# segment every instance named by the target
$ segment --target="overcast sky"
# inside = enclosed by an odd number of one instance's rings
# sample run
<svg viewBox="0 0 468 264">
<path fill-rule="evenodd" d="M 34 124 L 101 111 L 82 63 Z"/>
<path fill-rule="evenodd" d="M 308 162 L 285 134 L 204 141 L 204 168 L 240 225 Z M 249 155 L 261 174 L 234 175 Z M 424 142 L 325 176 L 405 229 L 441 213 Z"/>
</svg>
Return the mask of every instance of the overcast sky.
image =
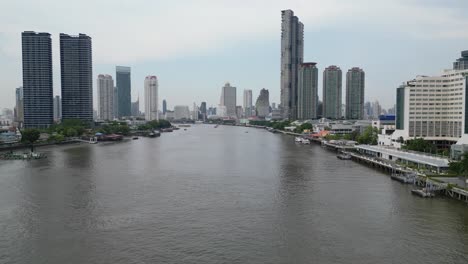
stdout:
<svg viewBox="0 0 468 264">
<path fill-rule="evenodd" d="M 270 102 L 279 102 L 280 88 L 280 55 L 281 9 L 292 9 L 304 24 L 305 32 L 304 60 L 318 62 L 319 71 L 332 64 L 340 66 L 343 72 L 354 66 L 362 67 L 366 73 L 366 100 L 379 100 L 386 109 L 395 103 L 395 88 L 403 82 L 416 76 L 438 74 L 442 69 L 451 67 L 454 60 L 459 57 L 461 50 L 468 50 L 468 0 L 297 0 L 293 1 L 265 0 L 179 0 L 164 1 L 142 0 L 82 0 L 78 1 L 56 0 L 0 0 L 0 107 L 14 107 L 14 89 L 22 84 L 21 47 L 21 32 L 29 30 L 51 33 L 53 41 L 54 93 L 60 95 L 59 33 L 77 34 L 84 33 L 92 37 L 93 47 L 93 78 L 102 73 L 110 74 L 115 78 L 115 65 L 132 66 L 132 98 L 143 97 L 143 84 L 145 75 L 157 75 L 159 80 L 159 98 L 167 100 L 170 108 L 178 104 L 192 105 L 205 100 L 209 106 L 218 104 L 222 85 L 228 81 L 237 88 L 238 105 L 242 105 L 242 89 L 253 89 L 254 101 L 262 87 L 270 90 Z M 319 74 L 319 96 L 321 97 L 322 74 Z"/>
</svg>

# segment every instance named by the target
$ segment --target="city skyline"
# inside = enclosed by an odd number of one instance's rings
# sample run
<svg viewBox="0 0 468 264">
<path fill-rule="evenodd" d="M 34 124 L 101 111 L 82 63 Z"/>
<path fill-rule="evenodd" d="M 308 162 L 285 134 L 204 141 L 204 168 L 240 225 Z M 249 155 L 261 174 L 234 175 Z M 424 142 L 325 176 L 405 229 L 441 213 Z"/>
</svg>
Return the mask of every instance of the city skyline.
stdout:
<svg viewBox="0 0 468 264">
<path fill-rule="evenodd" d="M 52 33 L 54 95 L 60 95 L 60 73 L 58 35 L 63 32 L 84 33 L 93 37 L 93 82 L 99 73 L 111 73 L 116 65 L 127 65 L 132 67 L 132 102 L 144 89 L 141 81 L 147 74 L 156 73 L 161 80 L 161 96 L 171 101 L 171 108 L 177 104 L 191 105 L 193 101 L 207 101 L 208 105 L 215 104 L 219 85 L 228 80 L 236 84 L 239 90 L 252 89 L 257 95 L 262 87 L 269 89 L 272 101 L 279 102 L 279 68 L 280 10 L 292 9 L 304 24 L 305 51 L 303 60 L 318 62 L 319 73 L 327 65 L 336 65 L 345 70 L 357 66 L 366 69 L 366 101 L 379 100 L 385 108 L 393 106 L 395 99 L 395 87 L 416 74 L 435 75 L 440 74 L 440 65 L 451 69 L 451 62 L 445 58 L 454 57 L 461 50 L 465 50 L 464 44 L 468 38 L 468 34 L 462 31 L 468 23 L 460 8 L 468 5 L 459 1 L 414 1 L 407 3 L 393 0 L 384 7 L 409 15 L 396 20 L 381 7 L 370 1 L 359 1 L 360 4 L 367 4 L 369 10 L 356 10 L 356 6 L 343 3 L 336 9 L 337 3 L 323 3 L 320 8 L 309 12 L 307 7 L 317 5 L 317 1 L 302 3 L 292 1 L 286 5 L 275 2 L 261 9 L 259 14 L 252 12 L 247 4 L 240 4 L 240 10 L 246 10 L 246 20 L 238 25 L 224 20 L 216 25 L 207 24 L 218 14 L 235 15 L 228 3 L 212 3 L 211 12 L 207 15 L 195 5 L 190 5 L 196 12 L 187 13 L 188 8 L 181 9 L 176 5 L 161 6 L 161 10 L 169 15 L 188 15 L 173 26 L 180 29 L 191 28 L 180 33 L 166 32 L 158 26 L 155 30 L 175 37 L 162 41 L 143 33 L 150 14 L 144 12 L 136 19 L 138 3 L 133 7 L 128 3 L 118 7 L 113 7 L 108 22 L 98 26 L 94 23 L 74 19 L 75 23 L 71 23 L 73 15 L 58 24 L 60 11 L 67 5 L 58 1 L 50 14 L 32 2 L 26 9 L 23 3 L 5 3 L 0 21 L 8 27 L 1 28 L 0 58 L 4 63 L 0 66 L 6 77 L 0 87 L 3 96 L 0 100 L 0 107 L 14 108 L 14 88 L 21 86 L 21 57 L 20 32 L 30 30 Z M 175 43 L 192 36 L 192 26 L 188 21 L 208 25 L 214 30 L 203 30 L 203 38 L 188 48 Z M 38 8 L 30 17 L 36 21 L 43 21 L 32 28 L 28 22 L 20 22 L 18 18 L 9 16 L 17 10 Z M 126 27 L 116 27 L 124 32 L 118 34 L 107 26 L 117 22 L 118 14 L 128 9 L 129 23 Z M 360 27 L 350 28 L 346 23 L 354 19 L 347 10 L 356 11 L 361 17 L 354 22 Z M 176 78 L 178 71 L 191 68 L 191 72 L 184 79 Z M 128 42 L 124 38 L 128 32 L 139 41 Z M 246 54 L 252 63 L 244 65 L 241 58 Z M 95 10 L 90 11 L 90 22 L 98 16 Z M 220 37 L 221 45 L 213 46 L 214 37 Z M 382 52 L 389 45 L 393 47 L 390 55 Z M 421 59 L 429 56 L 434 63 L 428 64 Z M 441 27 L 444 23 L 456 25 L 448 29 Z M 364 38 L 348 38 L 355 33 Z M 263 16 L 262 23 L 257 22 L 256 16 Z M 195 23 L 193 35 L 199 33 Z M 392 45 L 403 41 L 406 45 Z M 250 72 L 254 69 L 258 72 L 254 76 Z M 46 15 L 51 17 L 46 21 L 42 18 Z M 343 38 L 347 39 L 346 43 L 341 44 Z M 221 62 L 227 67 L 218 67 Z M 107 6 L 104 1 L 98 4 Z M 95 88 L 93 97 L 97 98 Z M 370 19 L 375 23 L 366 23 Z M 187 90 L 189 84 L 194 87 Z M 211 75 L 203 74 L 212 71 Z M 230 30 L 221 31 L 225 27 Z M 319 77 L 319 87 L 322 81 Z"/>
</svg>

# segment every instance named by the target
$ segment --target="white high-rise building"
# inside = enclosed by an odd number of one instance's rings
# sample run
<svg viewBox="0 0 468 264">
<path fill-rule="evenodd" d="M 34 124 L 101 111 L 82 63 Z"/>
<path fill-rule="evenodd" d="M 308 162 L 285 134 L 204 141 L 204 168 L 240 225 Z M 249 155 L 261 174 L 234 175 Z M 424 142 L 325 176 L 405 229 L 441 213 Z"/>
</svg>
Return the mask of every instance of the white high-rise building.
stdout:
<svg viewBox="0 0 468 264">
<path fill-rule="evenodd" d="M 252 116 L 252 90 L 248 89 L 250 90 L 244 90 L 243 97 L 243 102 L 244 114 L 246 118 L 248 118 Z"/>
<path fill-rule="evenodd" d="M 237 98 L 236 91 L 236 87 L 231 86 L 229 82 L 227 82 L 223 88 L 222 86 L 222 92 L 220 105 L 226 107 L 226 117 L 231 117 L 235 118 L 237 117 L 236 110 L 236 96 Z"/>
<path fill-rule="evenodd" d="M 178 105 L 174 107 L 174 113 L 175 117 L 173 117 L 177 120 L 188 119 L 190 119 L 190 111 L 188 106 L 180 105 Z"/>
<path fill-rule="evenodd" d="M 417 76 L 415 79 L 408 81 L 397 89 L 396 120 L 396 130 L 392 136 L 392 140 L 422 138 L 445 145 L 449 142 L 454 142 L 462 138 L 463 144 L 468 144 L 468 127 L 467 119 L 468 117 L 466 103 L 468 84 L 468 69 L 462 69 L 458 64 L 453 69 L 443 71 L 442 75 L 434 76 Z"/>
<path fill-rule="evenodd" d="M 158 111 L 158 81 L 156 76 L 147 76 L 145 79 L 144 88 L 145 86 L 145 119 L 148 121 L 155 120 L 159 120 Z"/>
<path fill-rule="evenodd" d="M 107 74 L 100 74 L 97 79 L 98 95 L 98 118 L 102 120 L 113 120 L 114 116 L 114 82 L 112 76 Z"/>
</svg>

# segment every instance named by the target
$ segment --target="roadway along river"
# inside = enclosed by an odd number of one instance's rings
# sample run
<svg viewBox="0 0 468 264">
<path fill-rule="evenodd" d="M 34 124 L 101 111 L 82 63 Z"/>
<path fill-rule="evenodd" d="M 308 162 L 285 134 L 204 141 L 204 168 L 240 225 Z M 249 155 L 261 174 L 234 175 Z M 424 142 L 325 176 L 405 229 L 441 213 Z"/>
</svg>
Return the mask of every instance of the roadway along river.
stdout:
<svg viewBox="0 0 468 264">
<path fill-rule="evenodd" d="M 251 128 L 197 125 L 186 129 L 164 134 L 159 138 L 148 138 L 118 143 L 91 145 L 87 144 L 40 148 L 49 157 L 45 160 L 25 161 L 0 161 L 0 263 L 45 263 L 49 264 L 80 263 L 365 263 L 468 263 L 468 206 L 460 202 L 443 198 L 428 200 L 412 196 L 409 187 L 392 181 L 384 174 L 351 161 L 338 160 L 333 153 L 314 144 L 307 146 L 295 144 L 292 137 Z"/>
</svg>

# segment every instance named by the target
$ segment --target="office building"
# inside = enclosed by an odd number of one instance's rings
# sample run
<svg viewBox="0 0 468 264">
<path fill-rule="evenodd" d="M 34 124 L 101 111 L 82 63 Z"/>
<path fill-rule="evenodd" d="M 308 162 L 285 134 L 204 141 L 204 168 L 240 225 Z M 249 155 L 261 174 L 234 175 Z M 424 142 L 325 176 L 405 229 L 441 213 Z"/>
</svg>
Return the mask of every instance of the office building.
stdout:
<svg viewBox="0 0 468 264">
<path fill-rule="evenodd" d="M 314 61 L 309 63 L 302 63 L 299 68 L 298 81 L 298 90 L 297 119 L 304 120 L 317 118 L 317 113 L 316 111 L 318 103 L 318 70 Z"/>
<path fill-rule="evenodd" d="M 396 130 L 392 136 L 392 140 L 404 139 L 421 138 L 432 141 L 437 144 L 446 146 L 455 142 L 460 139 L 463 144 L 468 144 L 468 108 L 466 102 L 468 84 L 467 80 L 468 76 L 468 69 L 465 69 L 460 59 L 454 63 L 454 69 L 446 70 L 439 75 L 435 76 L 417 76 L 415 79 L 408 81 L 397 89 L 396 108 Z"/>
<path fill-rule="evenodd" d="M 202 102 L 200 106 L 200 119 L 204 121 L 206 120 L 207 116 L 207 109 L 206 102 Z"/>
<path fill-rule="evenodd" d="M 22 59 L 23 81 L 23 93 L 24 127 L 29 128 L 33 127 L 40 128 L 46 128 L 53 124 L 53 87 L 52 64 L 52 47 L 51 38 L 49 33 L 38 33 L 31 31 L 26 31 L 22 33 Z"/>
<path fill-rule="evenodd" d="M 304 27 L 292 10 L 281 10 L 282 17 L 281 32 L 281 85 L 280 83 L 281 91 L 281 103 L 283 114 L 283 118 L 288 119 L 296 119 L 297 115 L 297 103 L 298 95 L 297 97 L 298 85 L 298 70 L 299 66 L 303 61 L 304 37 L 303 35 Z"/>
<path fill-rule="evenodd" d="M 89 123 L 93 122 L 93 87 L 92 72 L 92 49 L 91 38 L 83 33 L 76 36 L 61 33 L 60 36 L 61 86 L 62 114 L 62 119 L 78 119 Z"/>
<path fill-rule="evenodd" d="M 23 101 L 24 103 L 23 94 L 23 87 L 17 87 L 15 91 L 15 122 L 20 123 L 20 124 L 24 122 L 24 118 Z"/>
<path fill-rule="evenodd" d="M 167 109 L 167 103 L 165 99 L 164 99 L 162 103 L 163 113 L 164 115 L 166 113 Z"/>
<path fill-rule="evenodd" d="M 113 103 L 113 114 L 114 118 L 119 117 L 118 99 L 118 90 L 116 86 L 114 86 L 114 91 L 113 96 L 114 94 Z"/>
<path fill-rule="evenodd" d="M 174 116 L 175 120 L 186 120 L 190 119 L 190 111 L 188 106 L 182 105 L 178 105 L 174 107 Z"/>
<path fill-rule="evenodd" d="M 342 100 L 342 72 L 340 68 L 333 65 L 328 67 L 324 70 L 323 77 L 323 117 L 331 119 L 340 119 L 342 116 L 341 112 Z"/>
<path fill-rule="evenodd" d="M 54 118 L 54 122 L 60 122 L 62 118 L 62 104 L 60 96 L 56 95 L 53 100 Z"/>
<path fill-rule="evenodd" d="M 252 116 L 252 90 L 244 90 L 243 97 L 243 102 L 244 114 L 245 118 L 248 118 Z"/>
<path fill-rule="evenodd" d="M 225 116 L 228 117 L 233 117 L 233 118 L 237 117 L 236 110 L 236 87 L 231 86 L 229 82 L 227 82 L 222 88 L 222 92 L 220 105 L 225 107 Z"/>
<path fill-rule="evenodd" d="M 256 102 L 256 116 L 259 118 L 263 118 L 268 117 L 269 113 L 269 104 L 270 106 L 269 99 L 269 92 L 267 89 L 263 89 L 261 90 Z"/>
<path fill-rule="evenodd" d="M 453 69 L 456 70 L 467 70 L 468 68 L 468 50 L 464 50 L 466 51 L 462 51 L 461 54 L 462 57 L 456 60 L 453 64 Z"/>
<path fill-rule="evenodd" d="M 382 108 L 379 102 L 377 100 L 372 103 L 371 111 L 372 115 L 371 114 L 372 119 L 378 119 L 379 117 L 382 113 Z"/>
<path fill-rule="evenodd" d="M 97 79 L 98 97 L 98 118 L 101 120 L 113 120 L 114 116 L 114 81 L 111 75 L 104 74 L 100 74 Z"/>
<path fill-rule="evenodd" d="M 349 69 L 346 75 L 346 111 L 345 115 L 347 119 L 359 120 L 364 118 L 364 101 L 365 79 L 365 74 L 363 70 L 357 67 Z"/>
<path fill-rule="evenodd" d="M 131 116 L 131 68 L 124 66 L 116 66 L 116 81 L 118 100 L 118 116 L 119 118 L 127 116 Z"/>
<path fill-rule="evenodd" d="M 146 76 L 144 84 L 145 88 L 145 119 L 148 121 L 155 120 L 159 120 L 158 109 L 158 80 L 156 76 Z"/>
</svg>

